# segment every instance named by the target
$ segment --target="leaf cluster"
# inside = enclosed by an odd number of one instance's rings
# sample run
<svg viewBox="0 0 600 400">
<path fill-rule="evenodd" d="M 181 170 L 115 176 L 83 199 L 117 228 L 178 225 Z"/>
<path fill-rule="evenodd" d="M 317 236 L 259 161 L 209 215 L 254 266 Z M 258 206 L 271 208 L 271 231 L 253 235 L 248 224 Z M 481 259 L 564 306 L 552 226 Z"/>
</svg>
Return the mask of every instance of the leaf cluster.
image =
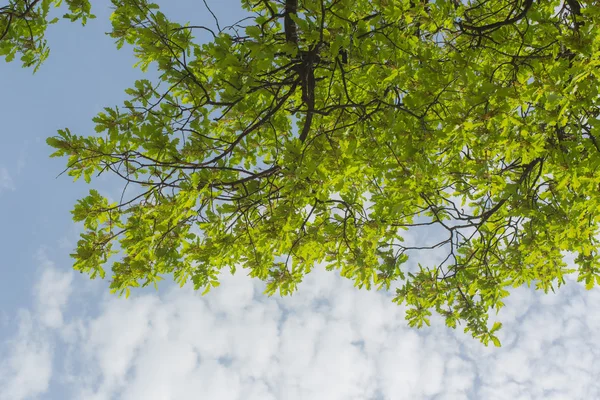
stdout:
<svg viewBox="0 0 600 400">
<path fill-rule="evenodd" d="M 64 0 L 9 0 L 7 5 L 0 7 L 0 57 L 4 57 L 6 61 L 10 62 L 19 54 L 23 67 L 34 67 L 34 72 L 49 55 L 49 48 L 45 39 L 45 33 L 48 25 L 58 22 L 58 17 L 49 19 L 51 8 L 60 8 Z M 91 6 L 89 0 L 65 0 L 68 11 L 62 17 L 71 21 L 80 21 L 84 26 L 89 19 L 96 18 L 91 12 Z"/>
<path fill-rule="evenodd" d="M 68 175 L 89 181 L 108 172 L 124 182 L 121 200 L 111 203 L 94 189 L 74 207 L 73 217 L 86 228 L 74 254 L 76 270 L 104 277 L 104 265 L 112 259 L 111 289 L 119 294 L 171 275 L 182 285 L 191 280 L 196 289 L 210 290 L 223 269 L 241 269 L 266 283 L 266 293 L 291 294 L 317 264 L 336 269 L 358 287 L 384 289 L 399 284 L 395 301 L 408 306 L 407 317 L 410 326 L 429 325 L 433 310 L 444 317 L 449 327 L 460 325 L 484 343 L 501 344 L 495 335 L 501 324 L 488 322 L 490 311 L 500 309 L 511 287 L 531 284 L 547 292 L 564 283 L 564 275 L 573 271 L 564 261 L 565 252 L 575 252 L 579 277 L 589 289 L 600 280 L 598 245 L 600 148 L 596 139 L 599 133 L 600 9 L 588 1 L 454 1 L 330 0 L 242 1 L 251 17 L 219 30 L 169 20 L 156 5 L 145 0 L 114 0 L 111 35 L 119 46 L 131 45 L 143 70 L 154 64 L 161 74 L 157 82 L 139 80 L 127 92 L 130 98 L 120 107 L 107 108 L 95 117 L 96 133 L 80 136 L 65 129 L 47 142 L 56 149 L 54 156 L 68 157 Z M 442 239 L 416 245 L 404 243 L 415 227 L 427 227 L 444 233 Z M 406 267 L 413 255 L 427 256 L 417 270 Z M 440 262 L 431 262 L 430 251 L 445 252 Z M 200 33 L 210 35 L 203 44 L 193 37 Z"/>
</svg>

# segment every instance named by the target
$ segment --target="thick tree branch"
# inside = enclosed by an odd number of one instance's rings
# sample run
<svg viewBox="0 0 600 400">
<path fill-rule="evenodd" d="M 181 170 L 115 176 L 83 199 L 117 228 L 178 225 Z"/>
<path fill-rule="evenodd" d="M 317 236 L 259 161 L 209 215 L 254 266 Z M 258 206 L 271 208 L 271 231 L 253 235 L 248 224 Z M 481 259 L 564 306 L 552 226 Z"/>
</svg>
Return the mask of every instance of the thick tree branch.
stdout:
<svg viewBox="0 0 600 400">
<path fill-rule="evenodd" d="M 478 32 L 480 33 L 488 31 L 517 22 L 525 17 L 527 13 L 530 9 L 533 4 L 533 0 L 525 0 L 523 9 L 520 13 L 513 17 L 500 21 L 491 24 L 480 26 L 475 26 L 467 24 L 460 23 L 461 28 Z"/>
<path fill-rule="evenodd" d="M 297 27 L 296 24 L 292 18 L 292 15 L 296 16 L 297 10 L 297 0 L 286 0 L 285 7 L 284 22 L 284 26 L 286 38 L 286 42 L 298 45 Z"/>
</svg>

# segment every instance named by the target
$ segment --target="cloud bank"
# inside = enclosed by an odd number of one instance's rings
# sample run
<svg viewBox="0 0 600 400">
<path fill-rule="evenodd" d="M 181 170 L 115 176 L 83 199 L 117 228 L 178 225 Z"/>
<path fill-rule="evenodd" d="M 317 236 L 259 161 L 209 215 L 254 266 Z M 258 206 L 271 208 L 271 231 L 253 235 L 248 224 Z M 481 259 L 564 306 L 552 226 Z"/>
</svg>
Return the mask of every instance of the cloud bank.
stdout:
<svg viewBox="0 0 600 400">
<path fill-rule="evenodd" d="M 14 185 L 13 180 L 7 168 L 0 166 L 0 194 L 5 191 L 12 191 L 16 190 Z"/>
<path fill-rule="evenodd" d="M 416 330 L 406 327 L 403 309 L 392 304 L 388 294 L 355 290 L 351 282 L 325 271 L 314 271 L 291 298 L 264 298 L 260 284 L 243 275 L 224 276 L 222 285 L 205 297 L 186 288 L 163 287 L 160 293 L 140 293 L 127 300 L 106 296 L 100 298 L 82 289 L 85 277 L 61 271 L 47 261 L 35 289 L 36 303 L 34 311 L 20 310 L 18 335 L 4 343 L 0 367 L 0 399 L 58 398 L 54 391 L 59 386 L 73 399 L 106 400 L 263 399 L 579 399 L 600 398 L 599 365 L 600 349 L 595 338 L 600 326 L 600 289 L 587 292 L 573 281 L 553 294 L 544 295 L 527 288 L 515 289 L 497 318 L 505 324 L 500 335 L 503 348 L 487 348 L 463 333 L 446 328 L 441 320 L 434 320 L 431 328 Z M 100 301 L 97 309 L 82 307 L 74 311 L 76 305 Z"/>
</svg>

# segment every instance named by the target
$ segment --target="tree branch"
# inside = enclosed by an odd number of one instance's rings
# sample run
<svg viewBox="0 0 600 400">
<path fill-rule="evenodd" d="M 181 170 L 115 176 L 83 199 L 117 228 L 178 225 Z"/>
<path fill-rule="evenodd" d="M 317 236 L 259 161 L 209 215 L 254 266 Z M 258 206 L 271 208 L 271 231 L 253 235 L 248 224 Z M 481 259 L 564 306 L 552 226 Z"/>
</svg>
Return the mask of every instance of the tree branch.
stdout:
<svg viewBox="0 0 600 400">
<path fill-rule="evenodd" d="M 490 24 L 481 26 L 476 26 L 465 24 L 459 23 L 459 26 L 464 29 L 472 30 L 480 33 L 495 29 L 507 25 L 517 22 L 525 17 L 527 13 L 530 9 L 533 4 L 533 0 L 525 0 L 523 10 L 517 15 L 511 18 L 507 18 L 507 19 Z"/>
</svg>

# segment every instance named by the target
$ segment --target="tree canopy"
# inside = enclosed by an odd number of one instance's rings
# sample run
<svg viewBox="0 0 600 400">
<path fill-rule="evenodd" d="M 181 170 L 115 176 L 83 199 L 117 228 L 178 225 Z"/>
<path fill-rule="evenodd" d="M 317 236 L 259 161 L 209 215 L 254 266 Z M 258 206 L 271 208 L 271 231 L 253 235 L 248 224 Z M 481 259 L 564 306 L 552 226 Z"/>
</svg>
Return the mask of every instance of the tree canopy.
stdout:
<svg viewBox="0 0 600 400">
<path fill-rule="evenodd" d="M 128 295 L 130 288 L 156 283 L 168 274 L 182 285 L 191 280 L 195 288 L 206 291 L 217 285 L 222 270 L 241 271 L 266 282 L 266 293 L 289 295 L 317 264 L 336 270 L 360 287 L 388 290 L 397 286 L 394 302 L 407 305 L 407 323 L 420 328 L 437 311 L 451 328 L 459 324 L 484 343 L 500 344 L 495 334 L 502 324 L 488 322 L 490 313 L 501 308 L 510 288 L 528 284 L 547 292 L 564 283 L 564 275 L 575 271 L 588 289 L 600 281 L 598 234 L 600 218 L 600 149 L 599 145 L 600 9 L 590 0 L 243 0 L 241 4 L 251 17 L 227 27 L 175 23 L 147 0 L 113 0 L 112 32 L 118 46 L 131 45 L 142 71 L 152 65 L 160 72 L 157 81 L 139 80 L 127 92 L 130 98 L 118 107 L 109 107 L 95 117 L 96 134 L 77 135 L 66 128 L 47 140 L 59 157 L 68 157 L 67 174 L 90 183 L 100 174 L 112 174 L 124 183 L 121 198 L 114 202 L 95 190 L 75 204 L 72 218 L 85 226 L 73 256 L 75 269 L 104 279 L 106 263 L 112 265 L 111 290 Z M 2 9 L 0 50 L 9 57 L 20 51 L 27 66 L 46 56 L 42 34 L 50 1 L 11 1 L 11 7 Z M 430 229 L 432 242 L 412 245 L 403 240 L 416 227 Z M 71 20 L 90 18 L 88 2 L 71 0 Z M 443 261 L 427 262 L 429 250 L 446 251 Z M 417 269 L 406 268 L 409 256 L 423 260 Z M 575 254 L 575 264 L 568 266 L 564 259 L 566 252 Z M 30 38 L 26 27 L 36 26 Z"/>
<path fill-rule="evenodd" d="M 12 61 L 19 53 L 21 61 L 25 67 L 33 66 L 35 71 L 46 58 L 50 52 L 44 37 L 48 25 L 58 22 L 58 17 L 49 20 L 50 8 L 62 6 L 63 0 L 9 0 L 8 4 L 0 7 L 0 57 L 4 57 L 8 61 Z M 91 12 L 91 7 L 88 0 L 65 0 L 68 10 L 62 17 L 71 21 L 80 21 L 84 25 L 90 19 L 96 18 Z"/>
</svg>

